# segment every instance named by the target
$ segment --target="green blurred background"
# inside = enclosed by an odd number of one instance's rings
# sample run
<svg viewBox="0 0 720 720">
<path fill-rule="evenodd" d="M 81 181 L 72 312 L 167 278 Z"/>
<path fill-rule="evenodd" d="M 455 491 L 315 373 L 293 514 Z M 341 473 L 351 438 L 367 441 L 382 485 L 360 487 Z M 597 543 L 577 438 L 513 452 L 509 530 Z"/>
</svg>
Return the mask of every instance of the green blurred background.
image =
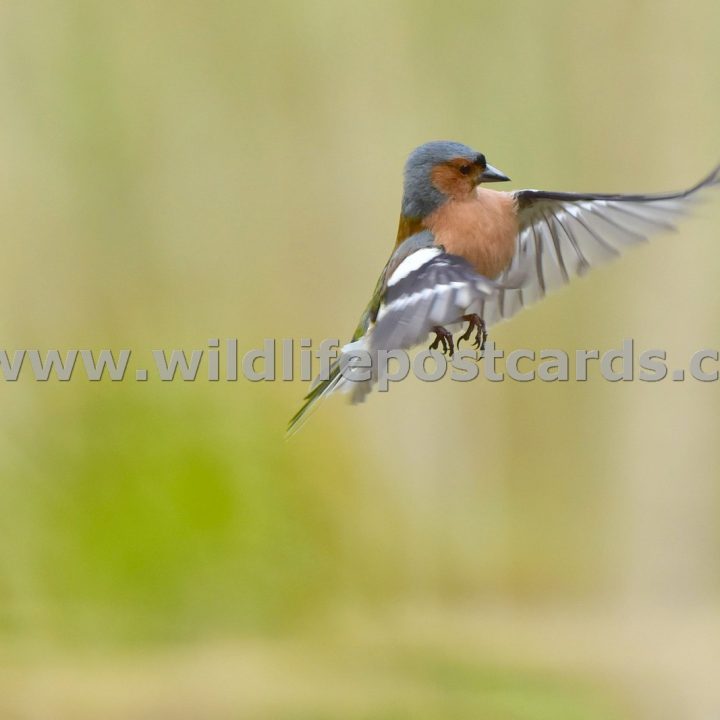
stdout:
<svg viewBox="0 0 720 720">
<path fill-rule="evenodd" d="M 79 375 L 70 383 L 3 382 L 0 419 L 0 718 L 239 718 L 251 720 L 594 720 L 705 718 L 720 713 L 719 408 L 717 383 L 405 383 L 357 408 L 329 401 L 291 443 L 282 435 L 306 388 L 299 383 L 89 383 Z M 282 2 L 196 2 L 7 2 L 0 5 L 0 345 L 4 348 L 134 348 L 136 364 L 149 363 L 153 348 L 207 348 L 208 338 L 238 337 L 243 352 L 267 338 L 345 336 L 351 331 L 394 241 L 405 156 L 428 139 L 457 139 L 480 149 L 520 187 L 609 191 L 680 189 L 704 175 L 720 157 L 720 6 L 714 2 Z M 631 336 L 640 348 L 665 347 L 679 366 L 698 348 L 720 346 L 719 197 L 674 235 L 661 238 L 493 331 L 500 347 L 613 348 Z"/>
</svg>

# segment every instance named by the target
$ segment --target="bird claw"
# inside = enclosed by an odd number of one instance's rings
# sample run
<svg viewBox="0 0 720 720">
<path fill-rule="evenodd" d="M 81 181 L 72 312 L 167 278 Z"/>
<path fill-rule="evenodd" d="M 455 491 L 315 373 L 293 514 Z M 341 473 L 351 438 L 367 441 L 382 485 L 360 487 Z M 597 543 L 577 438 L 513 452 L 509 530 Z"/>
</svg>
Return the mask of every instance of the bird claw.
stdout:
<svg viewBox="0 0 720 720">
<path fill-rule="evenodd" d="M 476 331 L 475 338 L 472 345 L 482 354 L 488 335 L 484 320 L 478 314 L 470 314 L 462 317 L 463 320 L 468 322 L 468 326 L 464 334 L 458 338 L 457 345 L 459 350 L 460 344 L 463 340 L 469 340 L 474 329 Z"/>
<path fill-rule="evenodd" d="M 455 348 L 452 333 L 442 326 L 436 326 L 431 329 L 436 335 L 434 342 L 429 347 L 430 350 L 436 350 L 442 343 L 442 352 L 450 357 L 454 355 Z"/>
</svg>

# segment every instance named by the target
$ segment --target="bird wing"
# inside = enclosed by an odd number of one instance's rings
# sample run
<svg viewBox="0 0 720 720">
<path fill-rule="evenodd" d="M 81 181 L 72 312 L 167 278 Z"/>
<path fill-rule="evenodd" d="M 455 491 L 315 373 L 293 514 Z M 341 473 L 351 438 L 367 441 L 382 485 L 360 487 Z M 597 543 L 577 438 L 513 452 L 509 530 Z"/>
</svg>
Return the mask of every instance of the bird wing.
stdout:
<svg viewBox="0 0 720 720">
<path fill-rule="evenodd" d="M 371 375 L 368 379 L 352 380 L 352 372 L 345 373 L 347 381 L 338 380 L 333 388 L 351 393 L 352 404 L 363 402 L 378 379 L 378 352 L 385 350 L 408 349 L 422 342 L 432 331 L 435 326 L 450 326 L 461 321 L 470 309 L 490 300 L 502 289 L 519 286 L 519 281 L 509 276 L 502 283 L 479 275 L 464 258 L 447 253 L 441 246 L 419 246 L 388 270 L 376 317 L 364 336 L 344 347 L 340 362 L 342 367 L 344 359 L 352 368 L 354 351 L 367 351 L 373 362 Z"/>
<path fill-rule="evenodd" d="M 302 406 L 289 423 L 288 435 L 294 434 L 304 423 L 321 400 L 334 392 L 349 392 L 353 403 L 363 402 L 377 380 L 377 364 L 373 366 L 372 377 L 367 380 L 350 380 L 352 373 L 344 370 L 348 365 L 352 367 L 354 351 L 367 351 L 373 359 L 380 350 L 409 349 L 424 340 L 436 325 L 450 325 L 459 321 L 469 308 L 488 300 L 502 288 L 517 287 L 520 281 L 508 275 L 502 283 L 480 276 L 465 259 L 446 253 L 442 247 L 434 245 L 434 236 L 426 230 L 407 239 L 394 252 L 381 274 L 371 300 L 362 315 L 351 342 L 343 347 L 339 358 L 332 363 L 328 377 L 316 379 Z"/>
<path fill-rule="evenodd" d="M 459 256 L 448 254 L 440 246 L 430 246 L 417 249 L 402 260 L 387 277 L 384 290 L 375 320 L 367 336 L 368 350 L 408 349 L 416 345 L 426 338 L 434 326 L 450 325 L 459 321 L 472 305 L 492 297 L 502 285 L 478 274 L 467 261 Z"/>
<path fill-rule="evenodd" d="M 647 240 L 654 233 L 676 230 L 676 222 L 690 211 L 702 195 L 701 190 L 720 184 L 720 165 L 710 175 L 689 189 L 677 193 L 648 195 L 592 194 L 523 190 L 514 193 L 517 202 L 519 227 L 515 256 L 510 266 L 501 279 L 520 268 L 526 276 L 522 286 L 516 289 L 501 289 L 497 295 L 484 303 L 480 311 L 488 325 L 510 317 L 522 308 L 542 298 L 549 292 L 567 283 L 574 277 L 583 275 L 591 268 L 613 259 L 629 247 Z"/>
</svg>

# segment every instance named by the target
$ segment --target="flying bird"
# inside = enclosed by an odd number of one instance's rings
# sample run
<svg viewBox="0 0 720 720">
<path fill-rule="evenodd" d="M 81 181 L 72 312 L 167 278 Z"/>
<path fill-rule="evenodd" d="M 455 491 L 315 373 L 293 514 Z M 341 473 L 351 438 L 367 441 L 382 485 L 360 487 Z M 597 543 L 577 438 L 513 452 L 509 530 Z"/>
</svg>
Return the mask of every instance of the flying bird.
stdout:
<svg viewBox="0 0 720 720">
<path fill-rule="evenodd" d="M 595 266 L 604 263 L 658 232 L 674 230 L 676 221 L 692 208 L 704 188 L 720 185 L 720 165 L 702 181 L 681 192 L 661 194 L 605 194 L 558 192 L 527 189 L 505 192 L 485 188 L 485 184 L 509 181 L 505 174 L 488 163 L 484 155 L 458 142 L 433 141 L 416 148 L 409 156 L 404 169 L 404 190 L 396 244 L 349 344 L 344 346 L 326 378 L 317 378 L 300 409 L 289 423 L 288 434 L 295 432 L 320 400 L 338 390 L 350 392 L 353 404 L 364 400 L 377 378 L 375 371 L 369 379 L 354 381 L 343 370 L 343 359 L 362 349 L 371 355 L 381 350 L 409 349 L 434 334 L 432 346 L 452 355 L 455 348 L 451 327 L 468 324 L 459 341 L 472 339 L 481 351 L 490 326 L 507 318 Z"/>
</svg>

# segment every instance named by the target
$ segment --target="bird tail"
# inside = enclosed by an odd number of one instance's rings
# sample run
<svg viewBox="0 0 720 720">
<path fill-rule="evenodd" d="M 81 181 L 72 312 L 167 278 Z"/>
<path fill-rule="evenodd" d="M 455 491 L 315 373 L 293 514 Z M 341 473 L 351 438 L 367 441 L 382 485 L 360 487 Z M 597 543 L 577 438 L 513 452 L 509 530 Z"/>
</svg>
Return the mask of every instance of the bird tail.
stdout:
<svg viewBox="0 0 720 720">
<path fill-rule="evenodd" d="M 305 398 L 302 406 L 289 422 L 286 434 L 287 439 L 293 435 L 302 427 L 319 404 L 325 397 L 336 392 L 351 393 L 351 402 L 355 404 L 363 401 L 372 388 L 376 380 L 375 370 L 369 380 L 352 379 L 352 369 L 355 362 L 352 355 L 347 355 L 351 350 L 367 350 L 367 337 L 362 337 L 355 341 L 347 344 L 341 349 L 340 357 L 331 364 L 328 377 L 323 379 L 316 378 Z"/>
<path fill-rule="evenodd" d="M 336 361 L 331 368 L 328 378 L 313 384 L 310 391 L 304 399 L 304 403 L 295 415 L 290 420 L 287 428 L 286 435 L 288 439 L 298 431 L 305 423 L 324 397 L 334 392 L 343 380 L 340 363 Z"/>
</svg>

